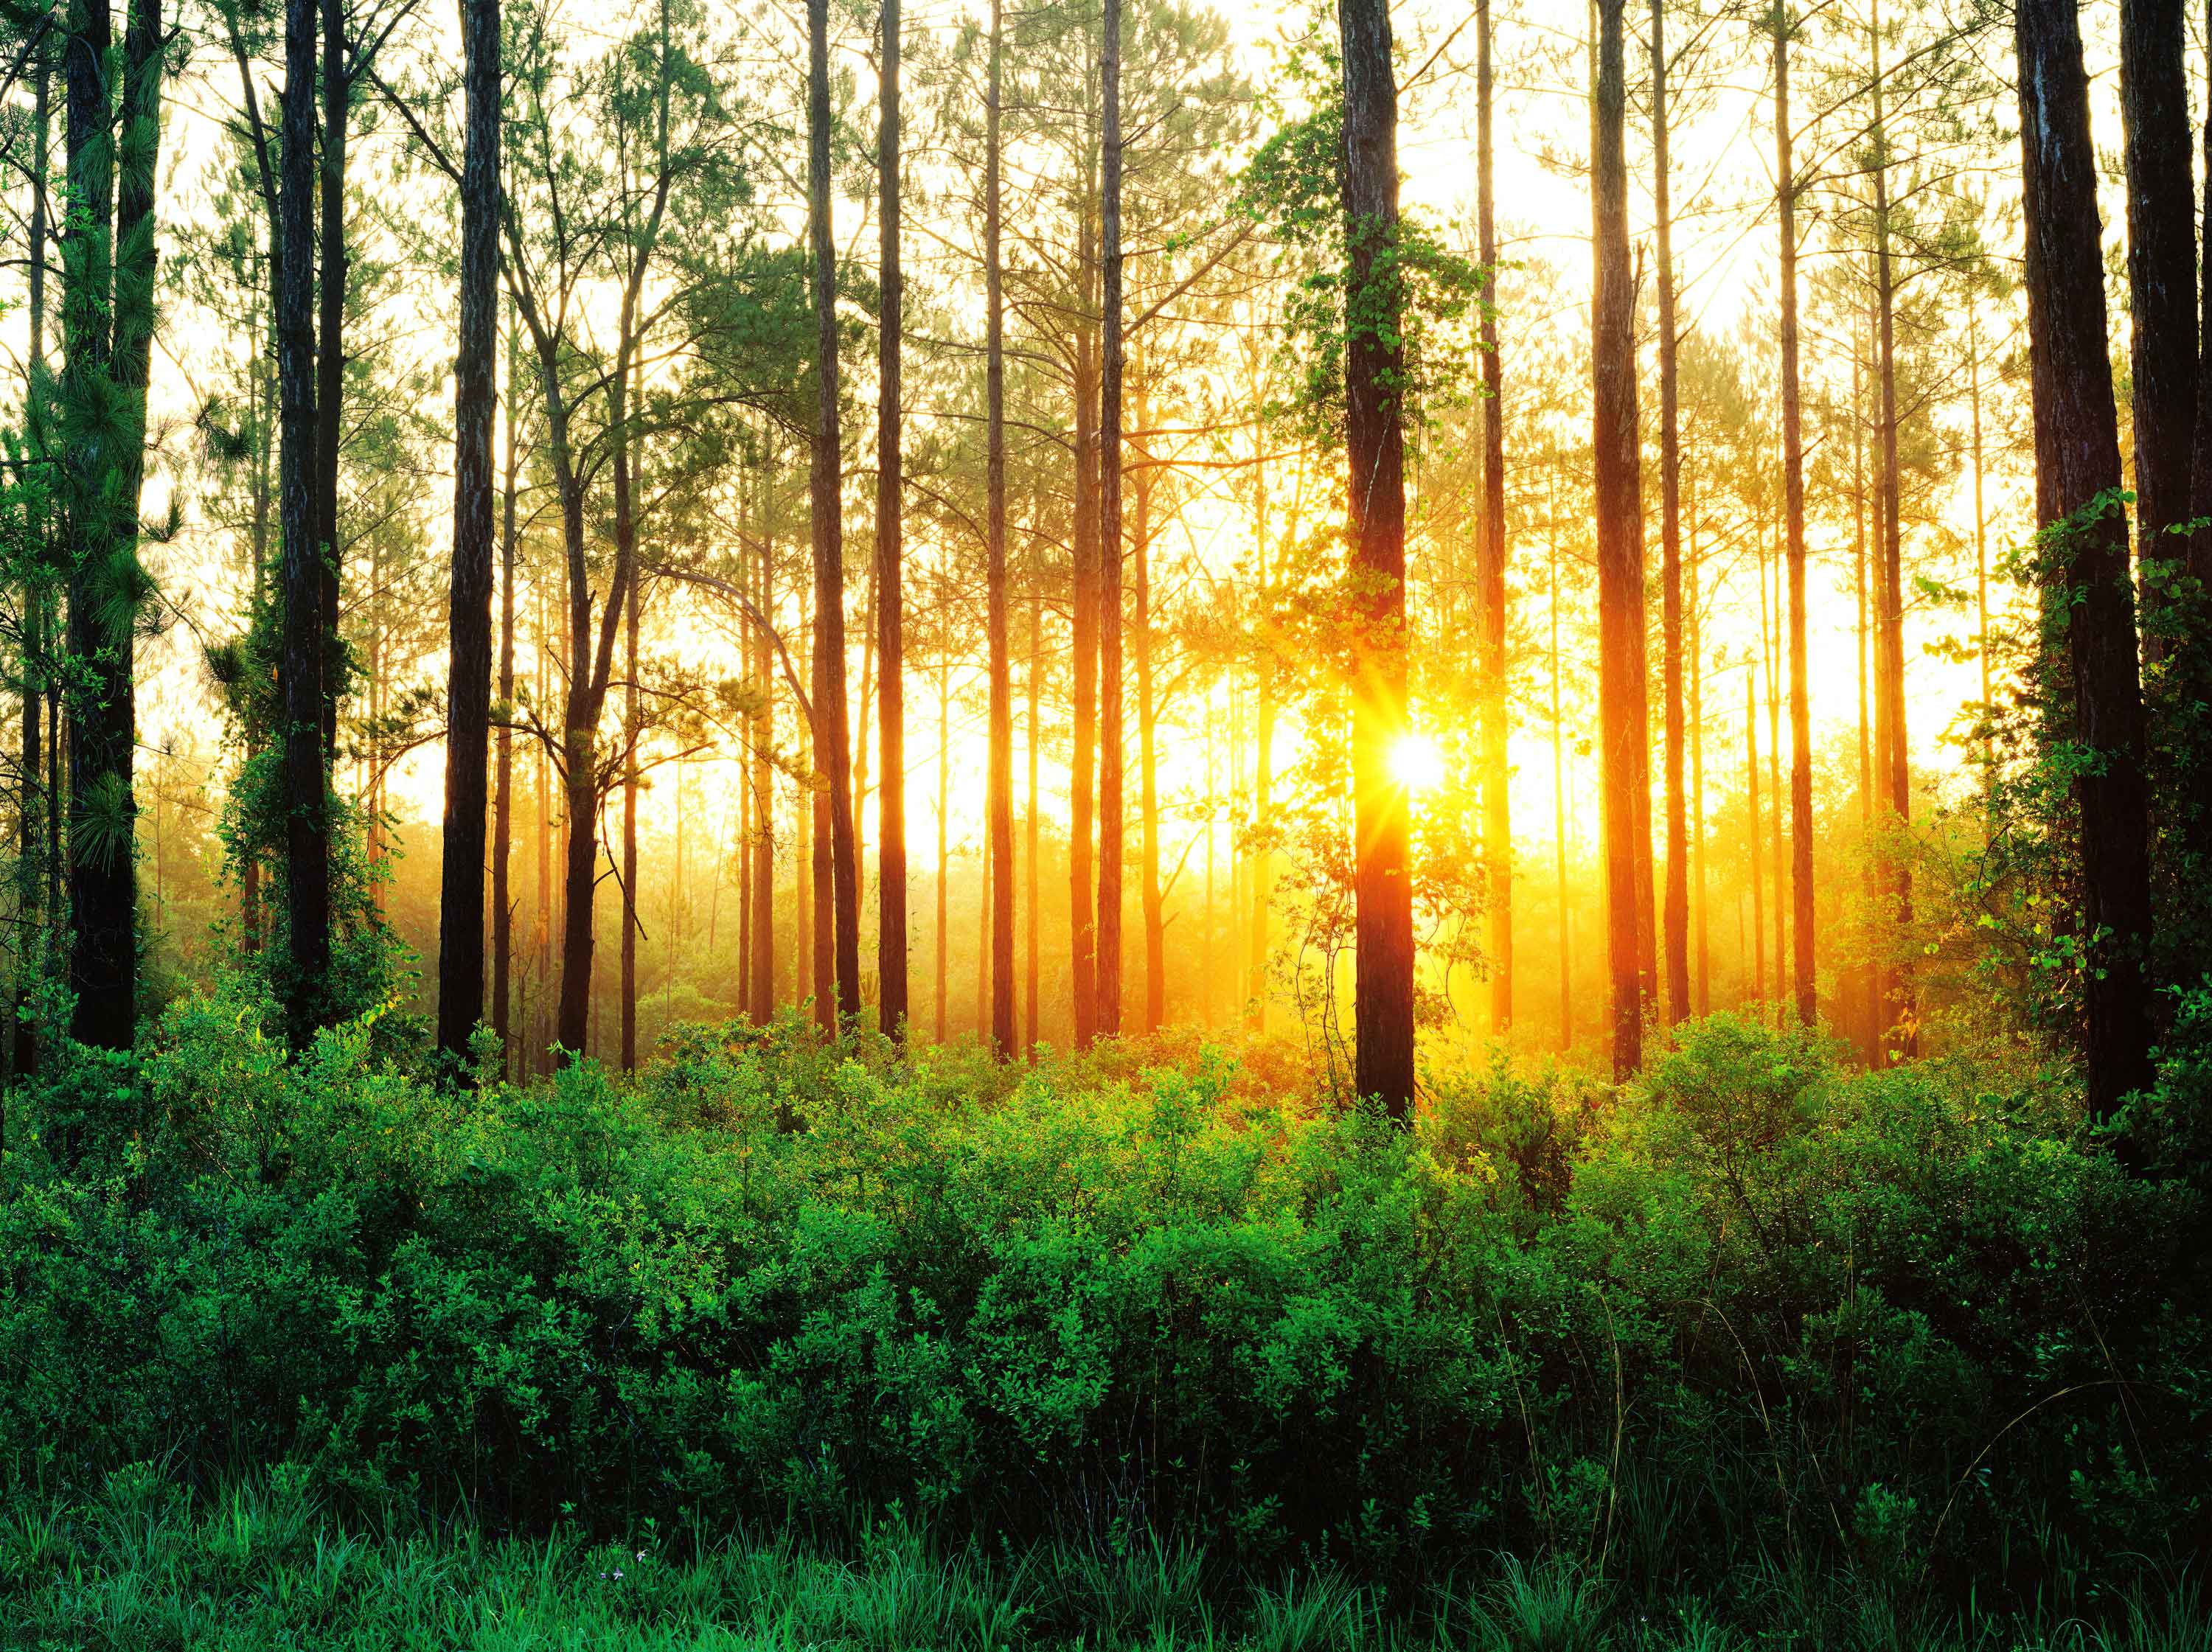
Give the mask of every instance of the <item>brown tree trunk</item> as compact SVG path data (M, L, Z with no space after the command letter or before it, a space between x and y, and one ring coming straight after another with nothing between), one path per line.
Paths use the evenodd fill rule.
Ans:
M1155 476L1151 452L1140 441L1137 448L1139 467L1135 483L1136 503L1133 531L1135 656L1139 743L1140 874L1146 964L1145 1033L1156 1034L1165 1021L1165 959L1164 897L1159 872L1159 821L1157 756L1157 712L1153 665L1150 577L1151 502ZM1149 425L1148 410L1141 400L1138 410L1140 428Z
M996 1060L1006 1060L1015 1054L1014 904L1012 750L1012 694L1008 641L1001 173L1002 15L999 0L993 0L989 55L986 167L986 227L988 463L987 626L989 648L988 825L991 913L988 932L990 968L990 1048Z
M1094 1031L1097 1036L1118 1036L1121 1024L1121 945L1124 844L1123 613L1122 435L1125 364L1121 228L1122 143L1120 106L1121 0L1104 0L1101 71L1103 111L1102 392L1100 437L1098 895L1096 920Z
M1880 403L1878 514L1881 529L1876 679L1880 787L1894 840L1885 846L1891 919L1900 934L1911 920L1911 878L1903 834L1911 815L1909 745L1906 729L1902 628L1903 598L1895 345L1895 287L1892 255L1887 140L1878 11L1869 27L1873 117L1869 134L1875 214L1877 376ZM1876 1010L1886 1049L1893 1029L1898 1053L1909 1055L1917 1049L1913 989L1908 971L1884 969L1884 1003Z
M640 718L637 682L641 622L641 583L634 579L628 590L625 621L622 804L621 920L619 1032L621 1071L628 1072L635 1069L637 1042L637 995L636 987L639 848L637 829ZM627 462L627 443L617 446L617 465Z
M1486 938L1492 1034L1501 1038L1510 1031L1513 1012L1512 853L1510 799L1510 700L1506 678L1507 575L1502 367L1495 306L1498 254L1494 212L1492 19L1490 0L1477 0L1478 245L1485 288L1480 325L1484 393L1483 500L1478 570L1480 651L1483 839L1486 865Z
M494 1029L501 1047L502 1076L512 1072L514 1042L511 1003L512 993L513 918L510 871L513 820L513 708L514 697L515 580L517 556L519 455L516 428L520 409L516 399L518 344L511 316L507 341L506 423L501 496L499 700L507 711L495 732L495 768L492 855L492 963Z
M1565 756L1560 690L1559 633L1559 550L1555 500L1548 531L1549 556L1550 638L1548 652L1552 739L1555 877L1558 909L1558 964L1559 1008L1559 1048L1563 1053L1572 1048L1574 1022L1571 987L1571 900L1568 875L1567 817L1565 805Z
M1649 909L1649 879L1638 877L1649 857L1644 573L1633 321L1634 298L1630 262L1625 137L1624 0L1597 0L1599 33L1593 111L1594 299L1593 302L1594 441L1599 574L1601 787L1606 845L1612 1052L1615 1077L1624 1078L1641 1066L1643 978L1639 929Z
M2145 732L2116 414L2111 382L2096 200L2097 179L2075 0L2022 0L2016 9L2027 296L2039 519L2050 532L2046 552L2057 562L2048 577L2062 583L2076 738L2094 758L2076 778L2083 902L2080 927L2089 951L2083 985L2087 1102L2093 1117L2106 1119L2154 1078L2142 953L2150 936L2148 796L2143 771Z
M1796 276L1796 183L1790 107L1789 46L1793 24L1779 3L1774 15L1775 124L1780 228L1782 394L1787 560L1789 660L1792 762L1790 793L1793 989L1798 1017L1809 1027L1818 1014L1814 969L1814 908L1803 470Z
M1391 256L1398 237L1397 106L1388 0L1339 0L1344 88L1343 202L1348 243L1346 439L1350 471L1347 513L1355 617L1352 734L1355 851L1355 1056L1357 1090L1403 1124L1411 1122L1415 1084L1413 995L1415 955L1412 919L1408 798L1391 761L1406 729L1405 553L1402 409L1397 397L1406 366L1399 325L1402 289Z
M1090 318L1091 283L1097 264L1087 199L1079 231L1079 262L1083 286L1082 307L1074 347L1073 389L1076 443L1072 555L1072 738L1069 860L1073 1033L1078 1049L1087 1048L1095 1036L1097 939L1093 900L1095 792L1097 752L1098 580L1097 407L1097 331Z
M2184 0L2124 0L2119 8L2119 88L2125 179L2136 483L2142 550L2150 558L2176 561L2186 548L2167 531L2189 520L2197 391L2197 331L2196 261Z
M772 649L768 638L757 634L754 641L754 678L759 708L755 717L750 777L752 826L748 841L750 873L748 1015L757 1025L767 1025L773 1017L775 971L774 771L768 759L775 739ZM775 612L773 522L773 471L763 465L763 505L757 589L761 612L772 617Z
M817 683L813 708L827 789L817 829L827 823L827 857L817 849L817 878L826 872L834 901L834 947L829 971L835 993L834 1010L825 996L817 1016L833 1029L853 1024L860 1014L858 873L853 800L845 653L835 249L830 217L830 117L828 61L829 0L808 0L810 58L808 118L809 239L811 250L811 295L816 327L815 371L817 397L810 472L815 574Z
M878 808L878 1027L886 1036L902 1037L908 1009L908 900L903 701L902 464L901 437L902 279L900 245L900 88L901 29L899 0L882 0L879 89L878 185L880 323L876 533L878 648L880 656L878 707L880 768Z
M37 1028L29 1011L32 987L45 977L51 963L46 925L54 914L43 909L42 853L46 818L56 800L44 781L44 682L50 667L49 593L46 580L34 573L24 581L22 607L25 637L19 788L17 976L11 1066L13 1076L31 1076L38 1070ZM44 374L48 365L46 344L46 274L50 226L47 184L51 156L51 53L43 41L34 47L30 218L27 238L29 349L25 419L32 452L43 456L48 450ZM51 555L48 517L41 509L32 517L33 550L43 558Z
M337 704L348 671L340 626L340 574L343 555L337 512L340 440L343 418L344 363L343 326L349 264L343 229L351 71L346 58L345 0L321 0L323 73L321 76L322 125L318 169L319 203L319 275L314 467L315 529L322 564L320 568L323 639L325 653L322 687L321 731L325 768L334 766L337 754ZM481 917L477 956L482 957Z
M289 955L285 977L289 1037L302 1048L331 1013L325 993L330 957L330 848L324 730L327 640L314 470L317 436L313 298L313 106L316 45L314 0L286 0L285 51L276 328L278 342L282 440L280 497L283 602L282 683L286 811L287 897ZM84 769L83 748L79 744L76 768Z
M1680 1023L1689 1013L1686 814L1683 780L1684 744L1680 434L1678 402L1678 344L1673 261L1667 58L1664 43L1665 0L1651 0L1651 106L1656 258L1662 534L1662 691L1664 702L1666 875L1662 906L1664 970L1668 1023Z
M1747 663L1746 667L1745 757L1748 823L1747 865L1750 883L1752 916L1751 986L1746 998L1754 1003L1763 1003L1768 996L1762 879L1759 789L1756 733L1757 708L1754 674Z
M500 19L498 0L468 0L464 12L466 114L456 369L454 531L450 575L448 721L441 877L438 1048L461 1061L483 1011L486 788L489 734L495 517L492 442L496 407L498 214L500 201ZM342 198L326 155L324 174L325 315L322 428L331 470L321 480L335 487L335 388L330 365L339 354L339 338L333 331L330 286L343 282L343 239L331 233ZM345 118L343 90L326 111L326 147L332 114L341 131ZM337 0L326 0L325 51L329 52ZM325 82L336 73L326 60Z
M1041 832L1039 815L1040 700L1044 665L1042 642L1042 598L1033 589L1030 600L1026 681L1025 750L1027 770L1024 866L1025 884L1024 902L1025 1052L1033 1062L1040 1035L1040 858Z

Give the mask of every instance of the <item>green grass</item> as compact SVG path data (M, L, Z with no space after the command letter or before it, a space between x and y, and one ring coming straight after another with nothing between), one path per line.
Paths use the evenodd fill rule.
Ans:
M1219 1570L1193 1548L1144 1538L1114 1550L1062 1546L994 1555L975 1546L945 1551L908 1524L887 1523L842 1557L812 1552L785 1535L641 1532L615 1543L574 1534L503 1539L467 1521L379 1529L334 1521L289 1479L195 1500L144 1471L120 1475L93 1504L17 1503L0 1514L0 1645L78 1652L324 1652L324 1649L470 1649L471 1652L994 1652L997 1648L1115 1649L1153 1652L1738 1652L1774 1647L1910 1652L2212 1652L2212 1622L2193 1588L2111 1599L2099 1613L1989 1619L1926 1610L1846 1578L1754 1570L1723 1598L1658 1602L1627 1599L1586 1570L1562 1560L1494 1558L1480 1577L1435 1584L1419 1599L1394 1600L1335 1570L1299 1570L1258 1582Z

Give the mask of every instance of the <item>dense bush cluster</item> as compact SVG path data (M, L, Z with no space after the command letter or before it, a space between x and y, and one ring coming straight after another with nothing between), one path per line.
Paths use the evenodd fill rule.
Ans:
M498 1526L773 1523L841 1540L896 1508L939 1530L1109 1546L1152 1533L1256 1568L1323 1555L1363 1577L1433 1580L1495 1549L1568 1555L1609 1576L1667 1583L1746 1563L1848 1567L1911 1588L1966 1578L2032 1591L2093 1556L2176 1564L2206 1540L2209 1413L2199 1198L2185 1181L2132 1177L2077 1132L2060 1092L1980 1093L1965 1070L1846 1073L1814 1039L1723 1017L1689 1028L1640 1083L1619 1093L1568 1073L1439 1075L1412 1137L1220 1053L1123 1047L1004 1075L968 1053L824 1048L798 1023L697 1032L629 1084L586 1066L530 1092L436 1087L374 1055L369 1029L346 1029L296 1064L262 1036L256 1006L215 997L179 1007L133 1066L87 1056L13 1114L0 1202L0 1456L18 1486L88 1492L138 1461L209 1484L281 1465L349 1506L465 1501Z

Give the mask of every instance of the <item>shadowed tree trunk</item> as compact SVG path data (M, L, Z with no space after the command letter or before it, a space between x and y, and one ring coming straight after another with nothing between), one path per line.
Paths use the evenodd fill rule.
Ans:
M1666 874L1662 902L1662 943L1667 1019L1671 1025L1689 1015L1686 811L1684 790L1685 729L1683 703L1681 533L1676 299L1673 261L1667 58L1664 40L1665 0L1652 0L1650 13L1651 106L1657 295L1662 507L1662 687L1664 725Z
M1478 245L1486 290L1480 324L1485 403L1481 528L1478 574L1480 616L1483 839L1487 863L1487 950L1490 971L1492 1033L1501 1037L1510 1029L1513 1010L1512 860L1510 796L1510 700L1506 681L1507 568L1501 361L1495 309L1495 273L1498 258L1494 213L1492 22L1490 0L1477 0Z
M902 282L900 246L900 0L883 0L878 144L881 321L880 325L876 528L880 767L878 876L879 1026L887 1036L902 1036L908 1011L908 894L903 704L902 483L901 442L901 331ZM1000 563L1003 566L1003 504L1001 496Z
M1346 438L1349 472L1347 519L1354 630L1352 744L1354 818L1356 1084L1362 1097L1375 1098L1393 1119L1411 1122L1414 1091L1413 944L1410 881L1409 800L1392 761L1406 728L1405 552L1402 409L1397 396L1406 367L1400 328L1401 282L1389 256L1398 235L1397 106L1388 0L1340 0L1339 9L1344 82L1343 203L1348 247Z
M31 544L35 570L24 582L22 599L25 634L19 777L19 824L17 878L19 929L11 1069L14 1076L33 1076L39 1064L37 1030L28 1012L31 987L51 968L46 925L53 914L43 909L42 854L46 819L56 801L45 780L43 741L50 642L47 590L43 570L51 550L48 516L40 509L31 517ZM33 49L30 216L27 245L29 342L25 419L30 452L42 456L48 451L46 397L46 270L50 228L47 182L51 155L51 56L43 40Z
M636 812L640 776L637 756L640 731L638 683L641 581L634 578L629 589L625 616L622 849L620 906L622 932L620 949L619 1060L622 1072L634 1072L636 1063L636 986L639 853Z
M490 692L494 519L492 442L495 406L497 223L500 199L500 11L498 0L465 0L466 133L461 194L461 262L456 373L454 530L450 583L448 715L440 914L439 1049L462 1058L483 1009L485 817ZM505 669L511 680L511 587ZM327 167L324 184L326 216L333 204ZM325 282L332 279L326 222ZM325 334L325 360L337 355L337 341ZM332 393L327 372L322 392Z
M1002 15L999 0L993 0L987 116L986 203L988 497L988 787L990 1044L994 1058L1006 1060L1015 1049L1014 896L1012 800L1012 708L1008 646L1001 172Z
M2197 389L2197 319L2189 102L2185 66L2185 0L2124 0L2119 8L2120 103L2125 179L2136 481L2142 551L2147 557L2173 561L2186 549L2166 531L2188 520Z
M1600 621L1599 686L1613 1066L1623 1078L1641 1066L1642 980L1639 928L1647 908L1648 881L1639 880L1639 864L1648 859L1648 793L1645 750L1644 574L1633 321L1634 297L1630 261L1624 128L1626 108L1622 0L1598 0L1599 35L1593 109L1594 297L1593 301L1594 441Z
M828 61L828 0L809 0L809 238L811 252L811 294L816 325L815 367L817 404L809 469L816 595L817 683L814 701L817 740L826 789L825 807L817 813L817 829L826 824L827 866L817 850L817 877L826 871L834 911L833 951L827 974L836 996L823 993L817 1017L833 1029L851 1023L860 1014L858 883L853 806L845 649L836 294L836 251L830 219L830 115Z
M1121 0L1104 0L1101 68L1103 112L1102 391L1100 451L1100 525L1098 569L1099 684L1098 894L1097 912L1094 1029L1097 1036L1117 1036L1121 1024L1121 945L1124 848L1123 787L1125 768L1122 677L1122 425L1125 355L1122 326L1123 257L1121 241L1122 143L1120 106Z
M1799 357L1796 214L1796 195L1790 110L1789 47L1794 26L1784 6L1778 4L1771 21L1774 44L1775 125L1780 234L1780 332L1788 598L1789 688L1792 747L1790 801L1793 994L1798 1016L1808 1026L1818 1019L1815 979L1811 749L1809 720L1804 487Z
M492 854L492 928L493 1026L501 1047L502 1074L512 1070L514 1039L512 1008L513 922L510 870L513 824L513 732L511 721L514 695L515 580L517 564L519 448L516 359L518 343L511 315L507 340L504 456L501 495L499 665L498 702L507 710L495 733L496 749Z
M1152 455L1139 438L1133 533L1134 647L1139 727L1141 899L1146 963L1146 993L1143 1029L1147 1035L1158 1032L1166 1019L1164 893L1160 878L1157 721L1151 599L1151 504L1155 474ZM1136 414L1140 432L1150 428L1150 413L1146 399L1140 397Z
M1039 1036L1041 960L1040 932L1040 853L1041 825L1038 811L1040 741L1039 718L1043 670L1042 593L1032 588L1030 607L1025 724L1026 783L1024 871L1024 1053L1034 1062ZM1033 553L1030 579L1035 580Z
M340 561L337 505L344 368L344 313L349 264L343 228L350 82L344 33L345 0L321 0L322 64L322 130L318 167L320 246L314 471L316 535L320 556L324 663L321 716L325 766L333 767L337 753L337 702L346 670L340 623ZM482 963L481 919L477 955Z
M316 49L314 0L286 0L286 82L283 95L276 313L281 412L280 503L283 616L281 655L288 915L290 954L285 976L289 1036L302 1047L327 1017L326 981L330 957L329 823L324 736L325 677L328 652L314 472L317 436L313 301L313 106Z
M2143 770L2145 733L2116 415L2110 373L2096 193L2098 179L2075 0L2022 0L2016 11L2025 246L2039 519L2045 525L2065 622L2076 738L2094 758L2076 777L2083 901L2080 929L2089 947L2083 987L2087 1101L2093 1117L2107 1118L2153 1078L2142 955L2150 931L2148 798Z

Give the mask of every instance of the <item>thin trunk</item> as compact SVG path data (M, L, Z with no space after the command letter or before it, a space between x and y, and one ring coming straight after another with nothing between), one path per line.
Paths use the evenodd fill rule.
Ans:
M900 89L901 29L899 0L882 0L879 93L878 186L880 321L876 537L878 648L880 659L878 709L881 763L878 829L879 925L878 928L879 1026L885 1036L902 1037L908 1010L908 904L903 701L902 496L901 336L902 281L900 246ZM998 118L994 91L991 120Z
M1506 679L1507 574L1502 370L1495 306L1498 254L1494 212L1492 20L1490 0L1477 0L1478 252L1485 288L1480 325L1484 394L1483 501L1478 572L1480 653L1483 837L1486 865L1486 937L1492 1035L1503 1037L1510 1030L1513 1011L1512 861L1510 797L1510 701Z
M500 17L497 0L466 0L464 11L466 102L455 411L453 553L450 574L448 720L441 879L438 1048L450 1058L463 1061L483 1009L486 786L489 736L494 535L493 428L496 413L497 307L497 216L500 201ZM324 336L319 393L325 402L318 438L319 486L335 488L337 335L331 297L331 283L343 284L343 238L331 232L341 203L326 153L324 173ZM343 88L326 107L325 143L345 120ZM325 52L329 54L337 0L325 0ZM326 82L337 76L335 65L326 61Z
M1121 1031L1122 895L1125 870L1122 575L1123 572L1122 458L1125 350L1123 337L1123 255L1121 240L1122 139L1119 104L1122 0L1104 0L1101 74L1103 104L1103 372L1100 445L1099 693L1098 892L1097 918L1094 1029L1097 1036L1115 1036Z
M809 240L811 251L811 300L816 326L814 363L817 396L810 466L810 491L816 591L817 684L814 702L817 740L825 749L827 794L817 828L826 823L829 842L817 853L817 877L826 872L834 900L834 955L818 964L834 984L835 1004L823 993L817 1015L832 1030L853 1024L860 1012L857 853L852 792L844 626L835 245L831 222L828 0L808 0L810 61L808 116Z
M286 977L288 1034L295 1048L304 1047L330 1015L325 987L330 961L330 837L323 731L327 641L314 473L317 436L313 298L313 123L316 49L314 0L286 0L286 17L276 317L282 408L281 507L283 609L282 682L289 960ZM80 745L76 767L85 767Z
M638 691L641 585L634 580L628 592L625 622L622 804L621 920L619 1031L621 1070L627 1072L635 1069L637 1042L637 965L639 848L637 826L639 779L640 706Z
M1559 633L1559 551L1555 501L1549 527L1549 599L1550 643L1548 652L1553 793L1554 858L1558 911L1558 961L1559 1009L1559 1048L1563 1053L1572 1048L1574 1023L1571 972L1571 935L1565 793L1565 755L1560 691Z
M1989 623L1988 564L1984 492L1985 466L1981 392L1982 360L1978 301L1970 294L1967 310L1969 373L1970 460L1972 469L1977 623L1976 649L1979 671L1981 738L1978 744L1984 772L1985 796L1995 782L1994 704Z
M1398 326L1401 294L1392 259L1398 236L1397 99L1388 0L1340 0L1344 87L1343 202L1349 240L1347 303L1357 319L1347 339L1346 436L1349 468L1347 512L1355 613L1352 740L1355 863L1355 1075L1358 1091L1403 1124L1411 1121L1415 1084L1413 993L1415 957L1410 885L1409 799L1391 762L1406 730L1404 459L1402 409L1397 397L1406 363Z
M2168 532L2189 520L2198 346L2191 134L2185 53L2185 0L2121 0L2118 21L2119 92L2126 195L2127 250L2136 484L2142 550L2149 559L2175 560L2185 547ZM2155 629L2149 637L2153 659L2163 650Z
M1002 15L999 0L993 0L987 118L986 230L988 457L987 630L989 652L988 815L988 886L992 897L988 936L990 993L989 1047L997 1060L1008 1060L1015 1051L1014 899L1012 788L1012 695L1008 645L1001 174Z
M1796 185L1789 98L1789 47L1791 26L1785 9L1778 3L1774 24L1775 121L1780 225L1782 394L1787 558L1790 706L1792 745L1790 807L1793 990L1798 1016L1808 1027L1817 1021L1814 914L1814 911L1803 467L1796 278Z
M32 983L46 975L50 960L40 862L46 817L54 806L54 794L45 786L43 744L49 628L47 624L48 592L43 574L33 570L25 580L22 604L25 629L19 784L18 900L17 982L11 1066L15 1076L30 1077L38 1067L37 1029L28 1011ZM48 450L46 404L46 264L49 232L48 170L51 163L51 55L41 42L33 70L32 203L28 235L29 338L26 410L32 452L43 456ZM42 568L50 552L47 515L40 509L32 521L34 568Z
M754 681L759 709L755 717L750 780L752 821L746 844L750 859L748 1013L756 1024L765 1026L773 1019L775 965L774 772L768 757L775 739L772 650L767 637L755 635ZM773 471L764 462L761 541L757 592L761 612L772 617L776 611L774 568Z
M347 673L340 626L340 566L343 554L338 529L337 496L344 371L344 315L349 262L343 227L350 85L344 29L346 0L321 0L322 57L322 129L319 168L320 263L313 489L315 534L321 562L322 635L325 654L322 685L321 732L325 768L334 765L337 751L337 702ZM479 875L477 955L481 976L482 882ZM489 592L489 528L484 531L484 582ZM489 437L483 461L487 490L489 473ZM489 649L486 646L485 695L489 694ZM473 996L480 1010L483 993L480 981ZM445 1029L441 987L441 1033ZM483 368L488 386L491 369Z
M1762 1005L1768 997L1765 926L1761 867L1760 815L1756 732L1756 693L1754 675L1747 664L1746 672L1745 728L1745 759L1748 827L1747 865L1749 873L1752 913L1752 967L1747 999Z
M936 873L934 944L934 1042L941 1047L946 1041L948 1024L949 861L948 858L949 768L949 656L940 653L937 672L938 741L936 819ZM944 601L942 573L940 569L940 605Z
M1085 199L1078 234L1082 313L1077 323L1073 380L1076 440L1072 556L1072 734L1069 862L1073 1032L1077 1048L1088 1048L1095 1036L1097 934L1094 924L1094 787L1097 754L1097 331L1090 312L1097 264L1090 201Z
M510 314L507 343L506 422L501 497L499 701L507 710L496 732L496 764L493 835L492 961L494 1027L501 1047L502 1075L511 1071L514 1048L512 999L513 919L510 871L513 824L513 720L516 611L514 585L517 566L519 456L517 438L519 339Z
M1711 1014L1709 894L1705 834L1702 693L1702 616L1696 525L1692 516L1685 563L1685 612L1690 775L1689 793L1692 900L1694 926L1695 1012L1701 1017Z
M1624 0L1598 0L1599 33L1593 111L1594 301L1593 305L1594 432L1601 642L1599 665L1613 1066L1623 1079L1642 1066L1643 972L1639 932L1648 912L1649 825L1644 560L1625 142Z
M1150 580L1151 499L1155 476L1149 452L1140 446L1133 544L1134 561L1134 619L1140 768L1141 876L1146 961L1145 1033L1156 1034L1165 1022L1165 948L1164 895L1160 878L1157 731ZM1139 424L1150 422L1140 404Z
M1024 1049L1033 1061L1040 1036L1040 821L1039 817L1040 699L1043 670L1042 640L1042 598L1033 589L1030 600L1026 682L1025 738L1027 772L1024 865L1025 1030Z
M1664 726L1666 871L1662 919L1668 1020L1677 1024L1690 1014L1686 811L1684 791L1683 630L1677 326L1673 259L1667 74L1663 27L1666 0L1651 0L1651 94L1657 282L1661 459L1662 499L1662 685Z
M2075 738L2093 759L2077 771L2082 901L2080 924L2090 967L2083 971L2087 1098L2092 1117L2106 1120L2154 1078L2143 956L2151 925L2144 722L2125 511L2117 501L2121 468L2109 361L2087 92L2075 0L2021 0L2016 13L2027 296L2039 521L2064 525L2046 544L2059 564L2049 576L2062 584Z
M1883 801L1891 820L1891 841L1884 845L1892 921L1901 933L1911 920L1911 869L1902 837L1911 815L1909 754L1904 695L1903 604L1894 312L1895 288L1892 258L1887 144L1879 10L1875 10L1869 27L1873 121L1869 134L1875 210L1877 373L1880 400L1879 514L1881 531L1876 685L1878 744L1881 749ZM1885 1002L1877 1011L1877 1023L1896 1031L1899 1053L1910 1055L1917 1049L1911 981L1901 967L1885 984Z

